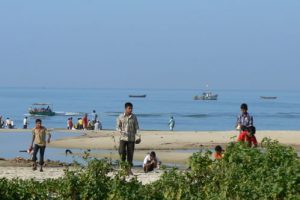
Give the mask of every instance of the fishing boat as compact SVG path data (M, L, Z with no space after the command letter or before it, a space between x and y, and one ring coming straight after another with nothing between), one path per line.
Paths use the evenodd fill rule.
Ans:
M130 98L145 98L146 96L146 94L142 94L144 95L129 95Z
M205 93L202 93L202 95L193 96L195 97L192 99L197 100L217 100L218 96L218 94L214 94L211 92L203 92Z
M32 115L37 115L50 116L54 116L55 114L55 112L53 110L53 105L48 103L34 103L29 109L29 114Z
M262 96L259 98L264 99L268 99L266 100L271 99L277 99L277 97L275 96Z

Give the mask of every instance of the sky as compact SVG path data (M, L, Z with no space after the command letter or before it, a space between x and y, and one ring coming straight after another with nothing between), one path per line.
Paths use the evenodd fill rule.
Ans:
M161 88L180 89L187 88L192 89L203 88L207 83L211 88L220 89L287 89L292 90L299 89L300 59L300 0L294 0L186 0L153 0L149 1L137 0L111 0L107 1L95 0L53 0L49 1L31 0L1 0L0 8L0 87L111 88Z

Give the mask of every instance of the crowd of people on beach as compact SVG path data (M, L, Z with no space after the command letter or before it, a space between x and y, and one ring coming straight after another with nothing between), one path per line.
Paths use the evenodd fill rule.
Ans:
M3 120L3 116L0 116L0 128L6 128L11 129L15 128L14 121L8 117L7 117L5 121Z
M92 120L88 119L88 114L86 114L82 117L84 118L77 118L77 121L74 125L73 123L73 119L72 117L68 118L67 123L67 129L72 130L102 130L102 123L98 119L98 115L95 110L93 110L92 115Z
M141 143L141 135L138 133L139 129L139 125L137 117L133 112L133 103L127 102L124 107L124 112L118 116L116 126L117 131L120 133L119 142L119 147L118 151L122 162L127 161L132 168L133 165L133 158L135 147L135 145ZM39 162L40 166L40 171L43 171L42 167L44 163L44 156L46 144L50 142L51 134L46 128L42 126L42 119L36 119L35 126L32 130L32 141L28 151L33 154L32 159L34 163L33 166L33 170L37 170L37 153L40 152L40 158ZM237 142L245 143L250 147L257 147L258 143L255 136L256 130L255 126L253 124L253 117L248 112L248 105L244 103L240 106L241 112L237 119L236 128L239 132ZM102 125L95 110L93 110L91 119L88 118L88 114L84 114L83 118L78 118L75 124L73 122L73 118L71 117L67 119L67 129L72 130L102 130ZM154 151L150 151L145 157L142 165L145 173L152 171L155 169L159 169L161 162ZM14 128L14 122L8 117L4 123L3 117L0 115L0 128ZM217 145L213 154L214 159L218 160L223 158L224 152L223 148L219 145ZM175 120L173 116L171 116L168 124L170 132L174 130ZM29 124L28 121L28 117L24 117L23 122L23 128L27 129ZM132 174L131 169L128 174ZM49 138L46 140L46 135Z

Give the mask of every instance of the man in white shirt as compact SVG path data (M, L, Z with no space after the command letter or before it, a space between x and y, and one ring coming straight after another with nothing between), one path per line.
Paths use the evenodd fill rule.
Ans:
M23 129L27 129L28 125L28 120L27 115L23 120Z
M159 169L161 164L161 162L154 151L153 150L150 154L146 155L146 157L144 159L143 164L144 172L146 173L150 171L153 171L155 167L156 168Z

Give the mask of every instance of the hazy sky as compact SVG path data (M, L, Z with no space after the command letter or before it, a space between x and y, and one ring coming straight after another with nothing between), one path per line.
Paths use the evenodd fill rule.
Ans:
M31 0L1 0L0 5L0 86L86 87L123 88L202 88L208 83L211 88L224 89L298 89L300 82L300 0L295 0L222 0L153 0L149 1L137 0L109 0L105 1L97 0L53 0L49 1Z

